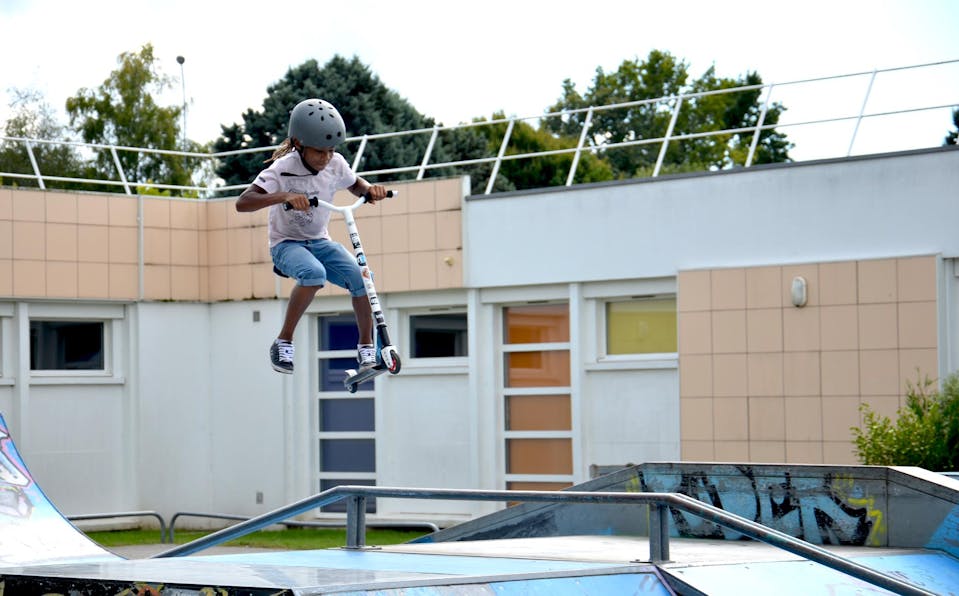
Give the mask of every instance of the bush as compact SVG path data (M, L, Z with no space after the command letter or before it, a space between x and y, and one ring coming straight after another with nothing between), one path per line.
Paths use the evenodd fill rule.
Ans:
M915 384L908 383L906 406L898 409L895 422L874 412L867 403L859 407L863 415L862 428L851 427L857 454L863 463L869 465L889 465L916 466L935 471L959 471L959 371L946 377L941 391L937 391L935 382L926 377Z

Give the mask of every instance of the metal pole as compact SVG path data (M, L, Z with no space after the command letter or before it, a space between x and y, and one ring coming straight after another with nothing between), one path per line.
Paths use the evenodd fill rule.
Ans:
M360 145L357 150L352 166L353 171L357 171L368 141L368 135L364 135L361 139Z
M178 55L176 59L180 66L181 73L182 105L182 117L183 121L182 140L182 150L187 151L187 106L185 90L184 65L185 59L182 55Z
M762 128L768 109L769 104L771 99L774 85L770 84L767 90L767 95L757 122L746 161L743 167L750 167L752 163L761 133Z
M346 527L347 537L347 543L346 547L352 549L359 549L365 547L365 522L366 500L365 496L356 495L347 498L347 523Z
M41 190L45 190L45 184L43 179L36 159L34 153L32 149L32 144L30 141L26 141L25 143L29 159L37 179L38 185Z
M664 137L660 152L657 159L652 176L654 177L658 176L660 170L665 157L670 137L672 135L678 116L682 102L682 97L681 95L676 98L676 102L667 131Z
M422 180L427 166L438 135L439 125L435 125L433 129L428 145L426 149L417 175L416 180Z
M655 563L669 561L668 508L662 503L649 504L650 519L649 522L649 540L650 562Z
M111 154L116 168L121 179L121 181L127 195L131 195L133 194L119 158L116 150L116 146L110 146Z
M847 152L847 158L851 155L853 147L858 131L859 127L864 115L865 110L877 72L878 71L874 69L871 75L864 99L855 125Z
M590 127L594 109L591 105L587 112L579 139L576 151L574 155L569 173L566 182L567 187L572 185L578 165L583 147Z
M504 155L513 129L515 120L514 118L510 118L502 143L488 181L484 194L490 194L494 186L496 178Z

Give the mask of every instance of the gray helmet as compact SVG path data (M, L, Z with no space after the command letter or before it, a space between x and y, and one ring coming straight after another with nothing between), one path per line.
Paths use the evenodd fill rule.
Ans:
M307 99L297 104L291 112L290 116L288 137L298 139L303 145L316 148L330 148L343 141L346 137L344 120L333 105L321 99Z

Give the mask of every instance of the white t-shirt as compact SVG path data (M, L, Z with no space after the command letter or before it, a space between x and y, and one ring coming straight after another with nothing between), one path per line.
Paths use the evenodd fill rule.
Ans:
M335 192L352 186L356 181L357 177L341 154L335 153L325 168L314 175L303 165L299 154L294 151L279 158L257 176L254 183L268 193L281 192L290 192L301 193L310 198L316 197L322 202L332 203ZM322 206L312 208L308 211L284 210L282 203L270 206L269 217L269 241L271 247L285 240L304 240L322 238L329 239L328 225L332 212Z

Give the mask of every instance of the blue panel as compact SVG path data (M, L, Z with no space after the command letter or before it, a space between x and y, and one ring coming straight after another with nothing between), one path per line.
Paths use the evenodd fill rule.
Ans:
M358 399L319 399L320 411L319 429L322 432L375 431L374 412L374 400L370 398Z
M955 557L959 557L959 506L955 506L940 524L928 543L926 544L926 548L941 550Z
M371 439L321 439L320 444L320 456L321 464L320 469L324 472L375 472L375 441Z
M830 568L808 561L793 561L720 565L669 569L668 572L713 596L769 593L770 587L776 586L776 593L802 595L823 593L827 588L834 594L888 593L882 589ZM853 557L855 562L938 594L959 595L959 561L942 554L915 553L899 555Z
M856 562L876 570L903 580L937 594L950 595L959 595L959 560L940 553L916 553L899 555L855 557Z
M358 330L356 326L355 318L351 315L342 315L338 316L328 316L320 317L319 350L323 351L336 350L355 349L358 342Z
M354 356L353 357L341 358L319 359L319 391L339 391L341 392L345 390L343 382L346 377L345 371L349 369L357 369L357 362ZM358 385L359 391L373 391L375 383L371 380ZM355 349L355 342L352 349Z

